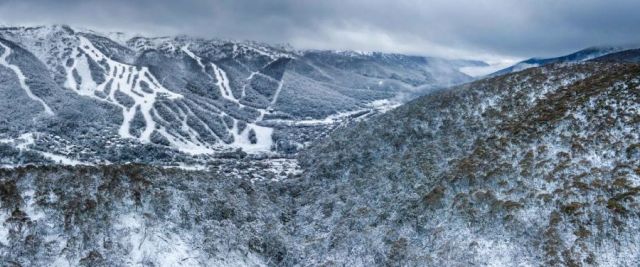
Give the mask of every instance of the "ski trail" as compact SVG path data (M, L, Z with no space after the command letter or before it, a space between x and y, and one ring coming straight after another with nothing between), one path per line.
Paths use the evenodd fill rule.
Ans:
M160 85L156 78L150 73L147 67L138 67L114 61L102 53L85 37L79 37L80 44L74 56L75 60L72 66L68 67L66 86L73 89L76 93L108 102L122 108L123 121L118 131L119 135L124 138L136 138L130 132L132 122L138 110L144 119L145 125L141 135L137 139L144 143L149 143L153 132L156 128L156 123L150 113L158 97L163 96L171 100L180 99L184 96L172 92ZM105 62L97 65L104 70L105 81L98 85L93 79L88 60L92 60L96 62ZM116 91L127 96L134 101L130 108L119 102L116 96ZM73 75L74 70L82 81L77 83ZM106 98L99 97L99 93L106 94Z
M277 90L276 91L270 104L270 108L271 107L275 104L278 99L284 83L283 81L279 81Z
M246 96L246 87L251 81L256 74L260 74L259 73L258 71L253 71L248 78L246 78L247 81L248 82L243 85L241 93L241 98L245 98Z
M54 113L50 107L40 98L32 93L31 89L26 83L26 78L20 68L16 65L9 64L6 59L11 54L11 49L7 46L0 42L0 46L2 47L4 51L0 58L0 64L1 64L9 68L17 75L19 82L21 86L25 91L28 97L34 100L40 102L43 107L45 112L49 115L54 115Z
M223 97L231 101L240 104L242 107L243 105L239 103L239 101L233 94L230 87L228 78L226 74L223 70L213 63L211 63L213 70L217 80L216 84L219 88Z
M230 87L228 78L226 72L213 63L211 61L210 65L212 66L215 77L216 82L216 86L218 87L223 98L227 99L238 104L242 107L245 107L239 101L233 94ZM188 49L188 44L180 49L191 58L196 61L201 68L201 71L212 79L214 79L206 70L205 66L201 57L198 56Z
M238 119L214 107L219 116L231 116L234 122L232 126L227 126L226 130L230 132L234 138L232 143L225 144L222 137L218 134L198 116L193 112L205 107L213 108L207 103L199 103L187 100L184 105L176 101L177 107L168 109L177 119L179 129L168 128L164 125L170 125L156 110L154 106L158 96L163 95L170 99L182 98L182 95L176 94L163 87L149 71L146 67L137 67L112 60L95 48L88 39L81 37L79 47L74 55L74 62L67 70L67 87L74 89L76 93L88 96L111 103L121 108L124 119L118 131L119 135L124 138L133 138L145 143L150 143L152 134L158 134L166 139L172 147L190 154L211 154L219 149L240 148L248 152L261 152L270 151L273 144L272 136L275 129L255 124L262 120L265 114L270 113L267 109L258 109L260 116L252 123L247 123L247 127L241 132L237 131ZM222 98L237 104L240 109L246 107L238 100L246 95L245 91L238 99L233 93L227 73L219 66L200 57L191 51L188 45L179 50L195 61L203 73L208 76L219 90ZM89 67L89 60L100 62L99 67L104 70L104 82L97 84L92 77L92 71ZM137 115L142 117L145 124L139 137L131 134L132 124ZM203 140L202 134L212 135L217 141L211 143ZM202 133L190 126L191 120L202 125ZM272 104L276 100L282 87L280 82ZM247 80L251 80L254 75L265 76L256 70ZM77 82L73 75L78 75L81 82ZM127 96L129 100L120 98L123 94ZM213 70L207 70L210 65Z
M272 107L276 102L279 96L283 86L283 81L284 77L280 80L278 80L270 76L264 74L259 71L253 71L246 79L249 84L252 79L253 79L255 75L260 75L258 76L264 77L270 80L274 81L278 83L278 87L275 92L273 98L270 102L270 105L266 108L268 109ZM263 69L268 66L280 59L279 57L269 57L273 60L268 63L267 63L262 67ZM242 94L241 98L246 96L246 88L247 84L245 84L242 89ZM263 110L259 109L261 113L259 120L262 120L262 118L267 110Z
M182 47L181 50L182 51L197 62L201 68L201 70L205 73L206 73L205 66L202 62L202 59L196 55L188 49L189 45L185 45L187 46Z
M282 82L281 81L274 79L274 78L264 74L259 71L254 71L246 78L247 82L243 87L242 89L241 98L245 97L246 95L246 87L256 75L263 77L276 82L278 83Z
M196 115L195 114L188 105L185 105L187 115L191 115L192 117L197 119L197 121L201 123L209 133L210 134L216 138L217 140L222 141L220 136L211 129L201 118Z

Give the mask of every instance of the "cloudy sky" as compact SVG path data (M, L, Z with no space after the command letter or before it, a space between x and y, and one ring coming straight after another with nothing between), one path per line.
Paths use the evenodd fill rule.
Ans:
M154 35L188 34L203 37L261 41L271 43L287 43L297 48L306 48L395 52L456 58L469 58L499 61L520 59L526 57L559 55L593 45L632 45L640 42L640 1L633 0L245 0L5 0L0 0L0 25L34 25L60 23L104 31L123 31Z

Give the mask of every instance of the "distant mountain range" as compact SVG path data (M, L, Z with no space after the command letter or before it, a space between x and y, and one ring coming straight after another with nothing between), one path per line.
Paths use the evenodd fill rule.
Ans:
M507 68L500 70L488 75L489 77L493 77L515 72L524 70L530 68L543 66L556 63L573 63L594 60L605 60L608 56L615 57L616 53L620 57L631 58L624 53L633 53L638 54L637 49L631 49L623 47L604 46L602 47L593 47L584 49L564 56L549 58L532 58L519 62L516 64ZM638 62L638 57L637 55L634 62Z
M630 50L625 50L608 54L592 60L592 61L607 62L611 62L634 63L640 63L640 49L628 49Z

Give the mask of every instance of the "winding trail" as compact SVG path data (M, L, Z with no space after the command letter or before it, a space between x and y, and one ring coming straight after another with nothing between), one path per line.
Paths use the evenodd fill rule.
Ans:
M50 107L40 98L38 96L34 95L30 88L26 83L26 78L22 71L17 65L9 64L6 58L11 54L11 49L0 41L0 47L2 47L4 51L0 58L0 64L5 66L9 68L17 75L19 82L21 86L25 91L28 97L36 101L40 102L43 107L45 112L49 115L54 115L54 113Z

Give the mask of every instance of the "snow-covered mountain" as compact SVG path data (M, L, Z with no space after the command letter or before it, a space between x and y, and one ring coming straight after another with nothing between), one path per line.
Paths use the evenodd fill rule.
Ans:
M212 162L203 170L188 170L136 164L116 164L96 166L29 166L0 170L0 265L57 266L435 266L637 266L640 255L639 217L640 197L640 67L635 64L588 62L548 65L430 93L386 113L334 131L297 154L302 168L291 168L285 160L232 159Z
M538 66L466 83L470 78L457 70L482 63L390 54L335 51L299 51L283 46L178 37L149 38L75 30L65 26L0 29L0 266L615 266L639 266L640 253L640 69L637 50L589 49L561 58L529 61Z
M489 77L493 77L524 70L530 68L543 66L556 63L573 63L582 62L594 59L613 53L625 50L625 47L604 46L600 47L590 47L564 56L549 58L532 58L519 62L514 65L488 75Z
M608 54L594 59L591 61L606 62L611 62L632 63L636 63L634 64L640 63L640 49L627 49L629 50L625 50L613 53Z
M587 62L589 63L554 64L493 78L485 79L424 96L379 117L333 133L301 155L301 165L306 172L294 191L297 198L292 236L297 238L291 243L302 244L304 265L367 266L637 266L640 255L639 217L640 189L640 66L633 64Z
M91 31L76 30L66 26L0 28L0 95L1 138L5 146L23 148L35 153L27 161L68 159L66 162L173 161L177 158L193 158L241 149L249 153L290 154L345 120L372 115L388 109L403 101L435 89L470 81L471 77L459 72L459 68L476 62L391 54L325 51L299 51L283 46L273 46L252 42L237 42L191 38L186 36L149 38L140 36L128 38L123 34L102 34ZM5 159L5 165L16 159Z

